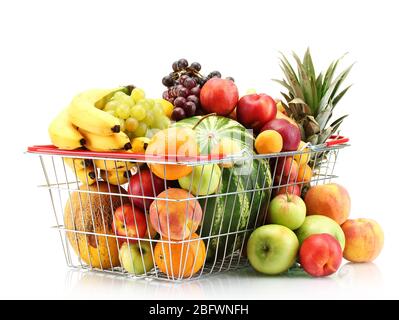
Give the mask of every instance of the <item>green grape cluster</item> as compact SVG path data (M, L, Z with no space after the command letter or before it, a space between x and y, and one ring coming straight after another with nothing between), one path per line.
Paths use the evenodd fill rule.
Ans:
M151 137L156 130L161 130L167 128L170 123L170 119L165 114L163 106L158 102L153 99L146 98L145 93L141 88L134 88L130 95L123 92L116 92L110 101L105 106L103 110L108 113L116 117L120 120L121 130L127 134L130 138L148 136L146 137Z

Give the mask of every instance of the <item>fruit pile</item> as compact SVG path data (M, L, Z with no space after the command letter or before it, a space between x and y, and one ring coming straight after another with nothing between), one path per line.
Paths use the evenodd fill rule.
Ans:
M351 201L347 190L340 185L333 183L309 187L304 199L294 194L281 194L274 197L269 204L266 224L254 230L248 241L247 248L247 256L254 269L262 273L270 275L280 274L294 266L296 261L309 275L318 277L331 275L339 269L343 257L347 260L353 262L370 262L378 256L383 247L384 237L382 229L376 221L369 219L348 219L351 205Z
M150 137L154 131L166 128L170 125L170 117L173 107L170 103L162 99L146 99L144 90L130 86L114 89L96 89L88 90L75 96L68 107L61 112L51 123L49 127L49 135L52 143L60 149L69 150L85 148L91 151L106 152L132 149L133 138Z
M339 89L352 67L333 78L339 61L334 61L326 72L316 75L310 52L306 51L303 61L294 53L297 68L293 68L285 56L280 57L284 80L277 80L288 92L282 93L283 101L262 93L250 92L240 97L237 85L231 77L223 78L218 70L205 76L201 75L202 66L197 62L189 63L185 58L172 63L173 71L161 80L166 89L160 99L148 99L142 89L129 86L106 90L89 90L76 96L68 107L50 124L49 133L54 146L66 150L83 149L99 152L120 152L145 155L145 162L106 160L87 156L91 159L63 158L64 162L81 182L80 190L72 193L65 208L64 221L66 228L78 231L66 235L80 259L95 268L107 269L122 266L126 271L135 275L145 274L154 269L169 276L181 278L190 277L199 272L207 261L212 263L235 253L246 254L254 269L266 274L279 274L286 271L298 261L304 270L314 276L328 275L338 270L342 257L355 262L371 261L378 255L383 245L383 233L377 223L368 219L348 220L350 201L347 191L337 184L316 185L313 178L319 174L325 158L312 151L311 145L325 143L337 130L345 117L330 122L334 108L350 87ZM81 198L82 189L95 194L89 200L86 192ZM254 230L249 238L245 230Z
M172 114L172 119L178 121L185 118L203 114L200 98L201 89L207 81L213 78L221 78L222 76L219 71L212 71L205 77L200 73L201 69L201 65L197 62L194 62L189 65L187 59L182 58L177 61L173 62L172 67L173 71L162 79L162 84L166 86L167 90L163 92L162 96L166 100L172 103L174 107ZM233 77L227 77L228 80L234 81Z

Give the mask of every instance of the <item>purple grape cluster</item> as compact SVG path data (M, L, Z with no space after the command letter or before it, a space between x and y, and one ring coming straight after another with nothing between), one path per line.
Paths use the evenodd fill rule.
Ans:
M174 104L174 109L172 113L172 119L176 121L192 116L201 114L200 97L201 86L204 83L202 75L198 72L201 70L201 66L198 62L194 62L189 65L187 59L180 59L172 64L173 72L163 78L162 82L168 89L163 92L163 98Z
M189 65L188 61L183 58L173 62L172 66L173 72L163 78L161 83L168 88L163 93L163 98L174 104L174 109L172 113L172 119L176 121L196 115L201 115L202 111L200 103L200 94L202 86L210 79L214 77L222 78L220 71L213 71L206 76L201 75L201 66L199 62L194 62ZM235 80L231 77L227 77L233 81Z

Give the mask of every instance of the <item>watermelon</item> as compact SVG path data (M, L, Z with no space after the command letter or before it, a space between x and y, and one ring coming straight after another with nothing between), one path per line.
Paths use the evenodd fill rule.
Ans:
M225 117L217 116L212 116L205 117L195 128L196 135L201 155L208 155L214 147L218 145L222 139L230 139L237 143L244 150L253 150L254 137L246 128L236 121ZM175 123L175 126L188 128L192 129L202 117L200 116L187 118Z
M207 199L201 199L200 203L204 213L202 227L199 231L202 237L214 236L208 240L207 260L218 260L225 256L231 255L235 251L241 249L245 233L238 233L227 236L222 236L218 237L218 235L254 228L257 215L262 216L262 209L266 203L270 200L270 190L253 191L251 190L271 187L272 181L268 162L262 159L255 159L244 165L248 174L240 174L243 172L242 168L234 167L229 169L223 168L222 177L215 197L210 197ZM240 192L240 193L229 195L222 195L231 192Z
M272 185L269 163L262 159L254 159L250 156L254 154L253 149L254 137L246 128L236 121L228 118L212 115L204 118L197 126L197 122L203 117L198 116L184 119L176 123L175 126L190 128L195 130L201 155L208 155L215 146L219 144L222 139L230 139L236 142L249 156L242 161L236 162L232 168L222 168L222 176L219 183L218 189L214 195L199 200L203 211L203 220L201 228L197 231L203 238L210 237L207 241L207 260L218 260L222 257L230 255L235 251L241 249L245 233L220 236L218 235L254 228L257 215L262 216L262 208L270 199L270 190L251 191L268 187ZM228 195L225 193L237 193Z

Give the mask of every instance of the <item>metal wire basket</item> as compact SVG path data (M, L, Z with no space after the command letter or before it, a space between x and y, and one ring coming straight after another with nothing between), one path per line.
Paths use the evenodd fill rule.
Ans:
M59 233L67 265L72 268L109 273L129 277L160 279L175 281L200 278L206 275L247 267L246 242L253 229L266 223L269 200L277 193L304 193L309 186L328 183L335 178L334 170L339 151L348 145L348 139L341 136L334 136L324 144L307 147L300 151L264 155L246 154L220 159L201 157L195 159L163 160L130 153L102 153L80 150L68 151L60 150L52 146L34 146L28 148L28 153L38 156L43 170L45 183L39 186L48 189L55 220L55 228ZM186 177L186 193L174 196L179 185L176 181L161 180L147 168L154 165L161 166L175 165L193 167L191 174ZM295 158L299 164L305 158L313 174L305 178L291 160ZM136 191L127 193L129 182L136 179ZM160 195L158 189L164 190Z

